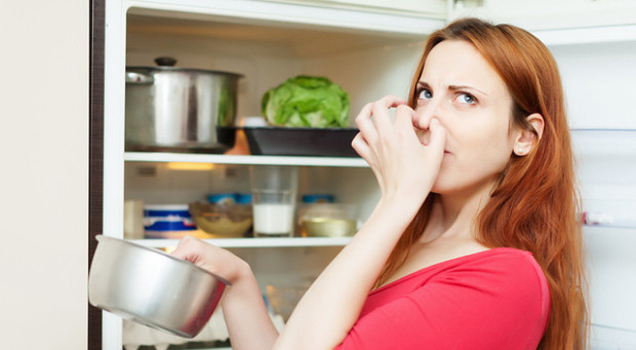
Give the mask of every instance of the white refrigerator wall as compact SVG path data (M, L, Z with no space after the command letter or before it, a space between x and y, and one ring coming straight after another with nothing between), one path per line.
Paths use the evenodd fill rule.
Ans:
M577 156L577 166L584 211L600 213L614 220L612 225L592 227L584 227L583 231L587 254L591 307L591 320L595 327L592 336L605 339L608 349L633 349L636 345L636 262L636 145L636 106L633 102L633 85L636 78L636 42L613 43L559 46L551 48L560 68L566 93L574 146ZM594 129L618 129L608 131Z
M603 43L579 45L564 45L550 48L558 62L565 87L570 119L571 128L619 128L636 130L636 107L633 96L633 87L636 76L636 41L628 42Z

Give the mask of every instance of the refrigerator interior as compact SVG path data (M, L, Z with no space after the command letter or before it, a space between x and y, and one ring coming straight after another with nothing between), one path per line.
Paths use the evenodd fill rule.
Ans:
M146 11L132 8L127 15L126 46L126 66L155 66L154 59L161 56L170 56L177 59L177 67L207 69L233 72L245 75L239 82L237 122L243 117L261 115L261 98L266 91L297 75L327 76L349 93L351 100L351 127L357 111L366 103L388 94L407 96L411 78L423 46L425 36L340 29L306 25L294 25L263 21L216 18L200 18L190 15L153 11L150 16ZM141 199L151 204L184 203L205 199L206 194L222 192L249 192L249 166L215 164L212 171L169 171L169 164L134 162L126 162L125 167L125 199ZM337 203L357 204L357 215L362 221L369 215L379 195L375 179L369 168L301 167L298 195L309 193L335 193ZM331 251L338 248L315 248L237 249L238 253L247 259L260 260L254 264L262 287L271 282L283 284L295 279L302 284L316 275L334 255ZM278 268L264 268L276 263L264 263L268 257L278 256L287 261L297 261L298 254L305 254L315 267L311 272L288 263Z
M560 67L566 92L584 211L601 213L614 219L614 223L583 228L589 274L593 343L596 349L636 349L636 253L636 105L631 102L631 86L636 76L636 42L550 46ZM352 118L364 104L389 93L405 96L425 38L412 35L390 34L347 30L343 32L316 26L289 26L261 21L243 22L224 20L213 21L142 15L133 10L127 17L126 65L153 66L155 57L170 56L177 58L177 67L220 70L240 73L245 76L239 83L238 117L260 115L261 98L264 92L293 76L302 74L326 76L350 93ZM125 165L125 198L158 203L176 200L182 202L201 200L206 194L217 191L247 191L249 168L245 166L222 165L207 173L167 170L167 165L130 162ZM234 248L235 252L247 260L254 268L262 288L269 284L308 284L338 251L339 247L305 247L301 248ZM379 194L371 170L364 168L302 167L299 192L334 192L345 202L361 203L359 215L363 220L369 214ZM154 166L154 176L142 170Z
M411 77L425 37L350 30L337 32L327 28L296 25L292 27L278 23L214 20L180 19L178 15L171 18L128 13L127 21L125 62L127 66L154 66L154 57L171 56L177 59L177 67L229 71L245 75L239 82L237 122L241 117L260 115L261 97L267 90L280 84L289 78L301 74L327 77L338 84L351 95L351 119L364 104L390 93L401 95L407 95ZM207 170L173 170L170 163L130 162L124 163L124 200L141 200L148 204L188 203L205 200L207 194L229 192L250 193L250 165L214 164ZM228 248L249 263L255 274L262 292L266 295L268 286L287 288L306 288L338 253L342 246L321 246L317 247L282 247ZM317 193L333 194L337 203L355 205L357 217L362 221L369 215L379 196L376 180L368 167L338 167L304 166L299 169L298 195ZM134 333L125 331L131 326L128 322L124 327L124 345L130 338L141 339L136 327Z

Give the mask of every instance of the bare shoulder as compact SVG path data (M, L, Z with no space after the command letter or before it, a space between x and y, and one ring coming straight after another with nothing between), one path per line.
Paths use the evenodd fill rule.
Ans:
M468 286L478 287L495 292L503 299L510 299L514 302L535 300L542 304L541 309L549 306L549 289L547 279L541 267L534 257L531 252L513 248L501 247L465 256L461 258L448 261L440 270L438 277L442 279L450 278L452 280L459 278Z
M385 283L386 284L418 271L443 263L464 257L490 250L490 249L475 242L470 241L459 244L416 244L412 247L406 260L393 274Z

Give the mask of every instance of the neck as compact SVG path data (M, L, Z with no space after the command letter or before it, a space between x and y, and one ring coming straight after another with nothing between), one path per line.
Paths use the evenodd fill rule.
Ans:
M490 183L477 189L449 194L439 194L434 198L428 223L420 242L430 242L442 237L449 238L474 239L476 219L479 213L488 201L493 187L495 183Z

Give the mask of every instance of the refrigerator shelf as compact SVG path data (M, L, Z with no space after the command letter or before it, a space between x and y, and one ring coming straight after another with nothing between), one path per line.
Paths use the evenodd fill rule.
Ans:
M213 245L225 248L251 248L274 247L317 247L344 246L349 243L352 237L291 237L287 238L225 238L205 239L204 241ZM136 239L130 241L144 246L156 248L162 248L177 247L179 239Z
M297 156L237 155L204 154L182 153L136 152L126 152L124 156L124 160L129 162L133 161L142 162L173 162L196 163L234 164L253 165L279 165L302 166L319 166L342 167L368 167L368 164L362 158L346 157L319 157Z

